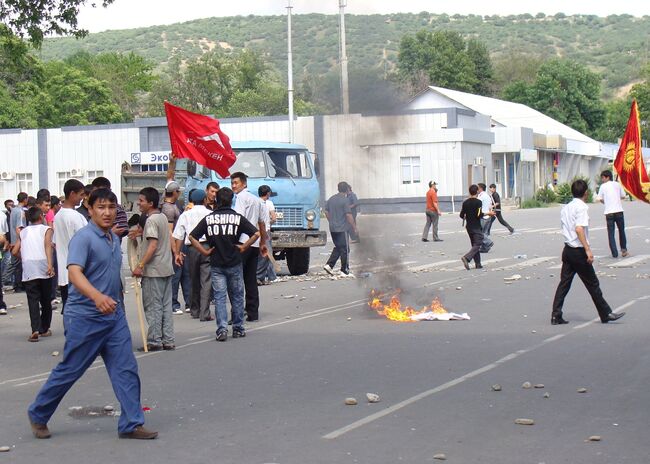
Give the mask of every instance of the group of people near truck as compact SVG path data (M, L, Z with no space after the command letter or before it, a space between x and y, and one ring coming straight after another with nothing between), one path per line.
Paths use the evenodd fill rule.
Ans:
M118 430L120 438L153 439L158 434L145 428L140 399L140 382L125 314L121 243L124 238L137 244L131 276L141 281L143 305L148 326L146 351L175 350L173 305L179 286L188 292L184 299L191 317L211 322L210 302L215 301L216 341L226 342L232 324L232 338L246 337L244 321L252 322L260 320L258 282L276 278L269 256L269 233L274 214L270 186L260 186L257 197L247 190L247 175L238 171L230 176L231 188L209 183L205 189L189 192L188 203L182 213L176 204L181 192L179 184L172 180L167 183L163 202L155 188L146 187L139 191L138 205L141 213L128 219L105 177L99 177L86 186L74 178L65 182L63 204L49 215L51 199L49 192L42 190L33 198L22 191L17 197L18 204L7 215L0 215L0 243L14 255L11 263L18 271L9 270L7 275L17 275L15 291L26 290L31 323L30 343L51 336L52 307L57 288L61 296L65 342L63 360L53 370L28 411L32 432L38 438L50 438L48 422L65 394L98 356L102 356L121 408ZM190 288L180 285L183 268L192 276ZM0 304L5 315L6 309L0 293ZM229 315L226 304L227 297L232 308ZM184 314L179 305L175 314Z

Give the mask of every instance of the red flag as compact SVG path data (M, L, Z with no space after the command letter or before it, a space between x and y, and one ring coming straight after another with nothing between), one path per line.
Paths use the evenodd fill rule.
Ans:
M650 182L641 151L641 136L637 101L633 99L629 120L614 163L614 167L619 176L619 180L622 185L631 195L640 200L645 202L650 203Z
M179 158L189 158L204 166L217 172L221 177L226 178L230 176L229 169L236 160L236 156L232 150L228 136L221 131L220 122L216 119L203 115L191 112L171 104L166 101L164 102L172 153Z

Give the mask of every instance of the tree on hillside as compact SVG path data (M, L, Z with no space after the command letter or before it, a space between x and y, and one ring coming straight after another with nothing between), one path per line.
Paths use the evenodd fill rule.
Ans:
M626 98L612 101L605 103L605 120L602 126L596 132L594 136L598 141L616 143L622 137L625 131L629 116L630 111L631 99Z
M5 27L0 27L0 35L14 34L20 37L26 37L34 46L39 47L46 35L72 35L76 37L83 37L88 31L79 28L77 20L80 7L88 2L88 0L42 0L36 1L14 0L1 0L0 5L0 19ZM102 0L104 8L115 0Z
M543 64L544 60L539 56L515 52L509 52L493 59L494 71L494 76L492 88L493 94L500 97L505 87L514 82L522 82L530 86L534 81L539 67Z
M639 107L640 119L643 138L650 138L650 65L647 65L641 69L641 77L643 81L634 85L630 91L630 97L636 99ZM628 114L629 112L629 104L628 106Z
M179 57L170 60L166 70L154 85L148 99L148 112L150 116L162 115L164 111L163 102L166 100L192 111L205 114L212 114L218 117L237 117L285 114L288 112L287 93L285 86L260 55L247 51L236 54L227 55L220 51L211 51L183 65ZM312 112L313 107L297 97L294 101L296 115Z
M600 97L600 85L601 77L580 64L568 60L554 59L548 61L541 65L532 84L527 84L521 81L515 82L505 88L503 92L503 97L508 100L525 104L575 129L588 135L595 135L605 122L605 109Z
M87 75L105 83L112 93L113 101L121 108L124 120L131 120L137 117L141 117L145 115L144 100L146 92L150 91L156 78L153 74L153 64L144 58L131 52L126 54L111 52L94 55L87 52L79 52L64 60L67 64L82 71Z
M400 42L398 60L398 78L411 94L423 90L422 84L439 86L474 93L484 94L491 74L491 65L487 51L479 42L474 40L468 44L458 32L446 30L431 32L424 30L418 32L415 36L405 35Z

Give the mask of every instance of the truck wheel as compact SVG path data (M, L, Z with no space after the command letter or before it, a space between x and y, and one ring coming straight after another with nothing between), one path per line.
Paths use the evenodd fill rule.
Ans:
M310 248L291 248L286 250L286 258L287 266L292 276L293 275L299 275L307 273L309 269L310 255Z

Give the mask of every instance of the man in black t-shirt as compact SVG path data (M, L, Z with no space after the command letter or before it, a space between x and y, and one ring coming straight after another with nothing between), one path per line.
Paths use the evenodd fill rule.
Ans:
M247 250L260 236L258 229L242 215L234 211L231 206L234 194L230 188L224 187L217 192L217 210L203 218L189 236L190 242L202 255L210 257L210 261L212 276L212 285L215 297L215 310L217 317L216 341L226 341L228 330L228 317L226 305L226 295L228 294L231 303L232 311L233 338L245 337L245 330L243 325L244 315L244 286L242 260L241 254ZM243 234L249 235L248 240L244 244L239 244L239 237ZM204 248L198 240L204 235L209 248Z
M469 190L470 197L463 202L462 208L460 213L460 217L465 220L466 228L472 247L461 259L464 266L468 271L470 268L469 263L473 258L477 269L482 269L480 251L483 240L483 233L481 224L482 210L482 202L477 198L478 190L478 185L470 185Z

